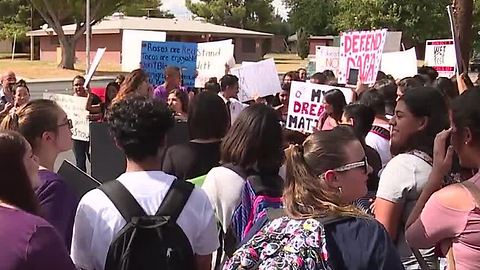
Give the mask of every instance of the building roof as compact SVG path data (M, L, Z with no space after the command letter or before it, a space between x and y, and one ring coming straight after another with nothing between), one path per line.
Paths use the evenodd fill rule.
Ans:
M112 34L119 33L123 30L139 30L160 31L165 32L168 34L186 34L190 33L199 34L210 34L214 36L226 36L230 37L235 36L250 37L269 38L273 37L273 34L248 30L237 28L218 25L205 22L201 20L193 20L158 18L132 17L115 15L113 16L107 17L92 27L92 34ZM45 30L43 29L27 32L27 36L39 36L56 35L51 27ZM62 26L66 35L71 35L75 32L76 26L75 24Z

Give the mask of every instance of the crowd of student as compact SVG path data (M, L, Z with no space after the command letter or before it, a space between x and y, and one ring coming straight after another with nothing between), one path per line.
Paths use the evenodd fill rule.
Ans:
M339 86L332 71L316 73L308 78L305 69L285 73L277 96L259 97L248 103L241 103L236 97L239 91L238 77L227 74L219 80L213 78L207 82L204 89L189 89L182 86L180 69L169 66L165 71L165 83L155 87L149 84L148 75L139 69L107 85L103 99L84 86L85 79L78 75L72 82L73 95L86 97L89 121L106 121L116 144L126 156L126 171L116 179L78 198L73 191L54 170L54 163L60 153L73 149L78 167L86 172L86 161L89 157L89 142L71 140L72 123L62 108L50 100L29 100L29 89L24 81L17 82L13 71L3 74L0 92L0 170L4 172L0 179L0 270L27 269L152 269L138 262L148 257L152 262L169 264L174 269L443 269L447 260L449 269L476 269L480 264L480 187L478 170L480 163L480 88L473 85L465 74L454 79L442 78L431 68L421 67L417 76L396 81L380 72L373 87L360 82L352 89L353 103L347 104L343 91L336 89L325 92L319 124L312 135L286 130L291 81L302 81ZM181 121L187 123L189 139L171 145L167 132ZM155 235L141 238L141 229L165 226L171 226ZM169 249L149 248L155 236L168 243ZM138 215L167 217L148 219L148 227ZM177 195L178 190L184 190L183 202Z

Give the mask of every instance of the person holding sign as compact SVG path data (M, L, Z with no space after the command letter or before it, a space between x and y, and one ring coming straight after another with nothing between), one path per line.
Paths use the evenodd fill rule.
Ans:
M14 130L18 131L25 137L32 147L32 151L39 159L40 168L38 172L39 178L39 183L34 187L41 209L44 218L55 227L64 241L66 248L70 248L74 218L78 200L75 194L58 174L54 173L54 164L59 154L72 148L71 132L72 124L71 120L67 118L66 113L53 101L49 100L39 99L30 102L23 106L16 113L6 116L0 125L2 130Z
M0 250L1 270L50 269L75 270L76 269L68 255L67 250L54 227L40 217L42 213L38 206L38 202L34 195L33 186L38 186L38 159L32 152L31 146L20 134L10 131L0 131L0 170L4 172L0 180L0 242L2 246Z
M180 68L173 66L168 66L165 70L164 75L165 73L165 83L155 88L154 91L153 96L158 99L164 102L167 102L167 99L170 92L176 89L186 92L188 91L185 87L181 86L181 72Z

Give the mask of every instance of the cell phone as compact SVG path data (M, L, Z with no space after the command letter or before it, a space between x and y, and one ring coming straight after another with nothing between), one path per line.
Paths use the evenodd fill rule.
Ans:
M349 74L347 82L348 85L357 85L358 77L359 73L359 69L356 69L352 68L349 70Z

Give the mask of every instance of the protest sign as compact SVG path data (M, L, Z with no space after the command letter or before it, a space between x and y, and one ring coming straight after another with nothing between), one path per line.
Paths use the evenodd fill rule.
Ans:
M122 31L122 52L121 56L122 72L131 72L132 70L140 68L141 58L141 51L142 41L153 41L162 42L166 41L166 33L157 31L131 30L126 29Z
M89 141L89 122L88 117L89 113L86 109L87 98L61 94L44 93L43 98L55 101L65 112L67 116L72 122L73 126L72 131L72 139L84 141Z
M453 39L445 39L441 40L426 40L425 59L425 65L434 68L438 72L440 77L445 77L449 78L455 75L456 58L456 54L455 47Z
M252 100L256 97L264 97L269 95L273 95L280 91L281 87L275 63L273 59L268 59L255 63L251 63L235 68L231 69L231 74L237 76L239 79L239 92L238 97L241 102Z
M198 73L197 77L195 79L195 87L203 88L208 79L212 77L217 77L219 80L225 73L225 64L229 65L229 67L233 67L235 65L234 54L234 45L232 44L232 40L224 40L226 41L221 41L201 43L198 44L197 59L197 65L196 69Z
M82 197L89 191L96 188L101 185L101 183L84 172L67 160L64 160L60 168L59 167L58 173L63 179L68 186L77 194L78 198ZM113 180L113 178L109 180Z
M291 87L289 101L288 113L286 127L288 129L297 131L313 133L314 128L316 127L323 111L323 107L322 105L325 92L334 89L338 89L343 92L347 103L351 103L353 96L352 90L348 88L342 88L333 86L299 82L293 81Z
M99 48L96 53L93 61L88 72L87 73L85 79L84 87L86 88L90 82L94 74L97 69L102 58L106 50L106 48Z
M341 34L340 49L340 57L338 81L340 83L346 83L349 76L350 69L358 69L360 78L361 81L366 84L373 84L376 80L377 73L380 69L381 59L386 38L387 30L383 28L383 30L347 32Z
M340 49L339 47L321 46L316 46L316 52L315 56L316 62L316 72L322 72L326 70L332 70L334 73L336 77L338 77L339 63L339 55Z
M165 68L169 66L175 66L181 69L183 86L194 87L195 83L197 54L197 43L173 42L154 42L144 41L142 42L141 59L141 66L149 76L150 82L154 86L163 84L165 80L164 73Z
M414 76L417 74L417 60L415 48L408 49L410 50L396 52L384 53L382 57L381 70L386 74L392 75L396 79L401 79Z

